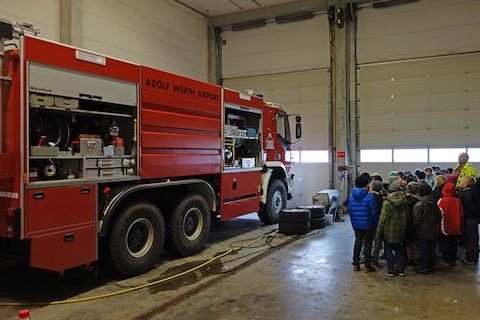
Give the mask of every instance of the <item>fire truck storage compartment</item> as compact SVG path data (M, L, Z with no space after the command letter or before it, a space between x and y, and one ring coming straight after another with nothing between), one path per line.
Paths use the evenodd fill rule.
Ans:
M82 265L88 264L97 260L97 251L96 230L95 223L90 223L79 227L73 228L68 228L55 232L36 236L31 238L30 251L30 266L43 269L59 272Z
M29 150L29 182L34 184L45 181L91 179L130 179L138 175L136 150L137 132L137 84L90 75L30 62L29 67Z
M84 223L95 221L95 191L93 185L82 185L76 186L51 188L31 189L27 190L26 209L26 235L30 234L62 227L69 226L73 226Z
M255 108L242 106L225 102L224 135L224 168L229 170L233 169L259 167L261 166L261 145L260 141L261 123L261 110Z
M31 238L30 255L30 266L61 272L69 268L89 263L97 259L95 198L96 190L94 185L81 185L77 186L27 190L25 228L27 237Z

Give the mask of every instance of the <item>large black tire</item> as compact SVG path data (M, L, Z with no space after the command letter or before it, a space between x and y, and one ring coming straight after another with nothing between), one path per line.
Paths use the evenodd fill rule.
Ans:
M258 214L259 218L263 223L268 224L273 224L278 222L280 213L286 207L287 201L287 194L285 185L282 181L277 179L273 181L270 185L268 189L267 196L267 202L264 206L262 210Z
M322 205L303 205L305 206L300 206L297 208L302 209L306 209L310 210L312 219L320 219L324 217L326 213L326 210L324 206Z
M305 222L295 223L289 223L283 222L279 223L279 233L288 235L299 234L305 234L311 231L311 226L309 221Z
M311 220L311 213L309 210L305 209L285 209L283 210L282 210L279 217L279 221L280 223L284 222L289 223L300 223L307 222Z
M107 252L111 265L116 272L124 276L131 276L141 274L154 267L158 261L162 253L165 239L165 223L161 211L154 205L148 202L143 201L132 204L125 208L114 222L108 235L107 244L108 247Z
M182 199L172 214L167 224L167 231L166 248L169 253L177 257L183 257L192 255L203 250L210 231L211 223L211 212L204 198L197 194L189 194Z

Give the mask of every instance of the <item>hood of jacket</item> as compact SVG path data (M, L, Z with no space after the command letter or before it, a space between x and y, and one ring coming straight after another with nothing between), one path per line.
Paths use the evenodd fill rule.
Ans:
M431 195L428 195L421 197L420 200L423 206L429 207L435 205L436 205L436 203L435 198Z
M367 189L363 188L359 188L355 187L352 191L352 196L356 201L361 200L366 197L368 193Z
M386 201L390 202L393 206L397 207L405 204L407 200L406 197L405 193L401 191L396 191L398 192L395 192L387 194L387 196Z
M451 196L449 197L456 196L456 186L454 183L448 182L444 185L444 186L442 190L442 197L446 197Z

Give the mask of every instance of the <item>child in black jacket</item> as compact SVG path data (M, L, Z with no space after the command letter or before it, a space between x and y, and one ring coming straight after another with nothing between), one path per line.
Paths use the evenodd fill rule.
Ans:
M434 255L437 226L441 219L441 213L433 196L432 195L432 190L428 184L420 184L419 189L420 200L414 205L412 215L412 226L414 230L420 252L420 264L419 273L427 273L434 267Z

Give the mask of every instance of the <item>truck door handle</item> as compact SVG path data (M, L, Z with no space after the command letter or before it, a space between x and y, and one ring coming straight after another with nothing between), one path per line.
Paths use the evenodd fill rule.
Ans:
M85 194L83 195L88 194L90 193L90 188L82 188L81 190L81 194Z
M75 234L73 233L69 233L71 234L65 234L64 237L64 242L70 242L75 240Z
M35 192L33 196L33 198L38 200L43 199L44 199L45 195L44 196L44 192Z

